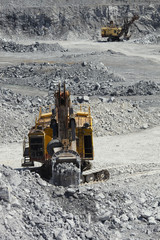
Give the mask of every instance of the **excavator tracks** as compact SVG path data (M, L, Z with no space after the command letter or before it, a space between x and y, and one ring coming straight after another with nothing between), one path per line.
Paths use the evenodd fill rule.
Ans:
M56 163L51 160L49 161L48 161L40 167L34 167L24 168L30 170L31 172L35 172L39 174L43 179L52 184L58 186L68 187L69 186L73 186L77 187L84 184L95 183L99 182L106 181L110 178L110 174L108 170L104 169L99 169L87 170L83 172L81 172L79 167L78 167L72 162L63 162L55 164Z
M87 183L91 182L104 181L109 179L110 177L109 171L105 169L91 169L93 170L88 170L83 172L82 175L82 183Z
M51 177L50 183L55 184L53 185L67 186L72 185L77 186L81 184L82 183L87 183L97 181L101 181L108 180L110 175L109 174L108 170L104 169L92 169L84 171L81 171L81 161L80 157L78 153L72 150L66 150L68 151L61 150L57 152L52 156L52 179Z

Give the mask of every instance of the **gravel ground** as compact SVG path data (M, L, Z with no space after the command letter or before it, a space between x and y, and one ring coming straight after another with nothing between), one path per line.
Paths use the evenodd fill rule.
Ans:
M2 239L34 239L112 239L159 239L160 233L159 223L160 219L159 212L160 205L158 192L159 186L158 182L160 178L159 171L153 171L150 176L147 172L125 175L119 175L115 178L107 182L91 184L82 186L77 190L73 188L65 188L55 187L43 181L39 176L28 171L16 171L1 165L0 170L1 181L0 190L1 197L0 206L0 210L3 216L0 221L0 229Z
M1 239L22 239L54 239L58 240L73 239L108 239L112 240L129 239L159 239L160 234L159 223L159 197L158 193L159 186L158 182L160 177L159 150L159 85L153 81L149 82L141 81L131 86L129 80L123 77L121 81L112 81L114 91L121 92L121 96L98 94L97 89L93 91L89 90L87 95L71 96L76 109L79 102L90 104L93 116L94 130L94 140L95 159L92 167L107 168L110 173L110 181L85 185L77 189L71 188L55 187L43 181L38 175L22 170L14 170L8 167L1 166L0 209L3 215L0 224ZM29 65L22 65L23 72L20 66L7 68L3 66L1 70L4 74L1 80L1 127L1 150L0 163L20 169L22 156L22 138L34 122L39 106L45 106L54 101L52 94L56 85L56 80L54 87L48 91L48 83L37 81L37 88L28 84L28 77L32 85L31 78L42 79L45 75L37 73L40 65L28 63ZM98 76L99 65L94 62L95 73L91 77ZM43 64L44 71L58 65L47 65ZM14 70L18 71L19 77L13 79ZM80 76L85 76L86 71L82 73L79 67ZM108 69L104 68L104 64L99 64L103 68L108 74ZM128 88L133 90L126 94ZM60 79L64 79L62 67L62 75ZM37 96L32 92L36 89ZM86 83L92 80L86 78ZM31 72L26 69L34 68ZM127 57L131 62L131 56ZM72 74L76 74L75 68ZM74 87L77 81L73 81ZM147 94L151 90L153 94ZM109 70L114 72L114 68Z
M22 4L21 0L15 2L8 0L2 2L1 14L0 51L0 170L0 239L5 240L19 239L62 240L160 240L160 204L159 185L160 177L159 146L160 91L159 22L160 18L158 2L134 1L136 5L126 5L123 1L115 2L104 1L100 6L96 0L91 2L65 1L26 1ZM90 104L93 118L95 158L93 162L93 168L108 168L111 178L107 181L80 185L79 188L67 187L56 187L42 180L38 174L21 168L22 150L22 140L33 124L40 106L44 107L54 103L54 92L59 82L63 83L64 79L72 95L74 109L78 108L80 103L85 104ZM112 19L121 23L124 16L131 16L135 11L140 15L140 19L132 27L132 39L128 42L101 42L99 38L99 28Z

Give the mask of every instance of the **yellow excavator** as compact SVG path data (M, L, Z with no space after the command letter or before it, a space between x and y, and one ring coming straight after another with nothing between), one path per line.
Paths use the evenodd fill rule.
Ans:
M80 110L74 113L71 103L69 91L66 91L65 82L62 91L59 83L59 90L55 94L55 105L53 109L48 112L44 113L40 110L38 119L36 119L35 124L30 130L28 135L28 139L24 141L23 162L22 167L33 166L35 162L39 162L43 165L39 168L39 172L42 177L48 180L55 185L67 186L72 185L78 185L81 183L93 181L104 180L109 179L109 172L105 169L92 169L92 162L94 158L93 141L93 133L91 112L89 105L87 110L84 111L80 106Z
M129 29L131 25L134 21L139 19L139 17L138 15L134 15L130 21L129 22L127 18L126 20L125 18L124 23L122 27L118 27L117 25L112 22L114 21L110 21L110 24L107 26L101 28L101 37L103 38L107 38L107 41L120 41L121 39L124 40L129 40L131 36L132 35L128 35Z

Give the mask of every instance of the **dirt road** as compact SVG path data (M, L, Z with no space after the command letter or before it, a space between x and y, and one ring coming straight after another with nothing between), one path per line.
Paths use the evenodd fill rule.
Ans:
M141 132L117 136L110 136L95 138L94 139L95 160L93 164L94 167L103 167L112 168L131 165L146 164L160 164L160 140L159 142L160 136L160 127L156 127L154 128L145 130ZM14 168L18 168L21 167L22 153L22 143L13 143L9 145L2 144L0 147L0 163L10 166Z
M137 164L147 164L152 163L159 164L160 162L160 127L155 127L155 128L142 131L142 132L128 134L126 135L115 136L101 137L97 138L94 140L95 146L95 159L96 165L113 167L122 165L122 166L126 165Z

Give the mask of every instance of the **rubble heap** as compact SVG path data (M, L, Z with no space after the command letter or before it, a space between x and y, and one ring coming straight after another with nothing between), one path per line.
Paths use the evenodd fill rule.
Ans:
M28 170L24 170L19 171L0 165L0 211L1 215L0 224L0 234L2 239L12 240L13 238L17 240L22 239L27 240L32 239L49 240L53 239L58 240L65 240L69 239L74 240L84 240L89 239L98 240L132 239L146 239L150 238L159 239L160 230L159 226L160 216L160 204L158 192L158 186L157 179L159 179L159 174L150 181L150 177L144 176L140 181L136 183L136 188L134 187L136 178L126 178L123 174L123 180L119 181L117 179L102 183L92 184L82 186L78 189L71 188L56 187L42 180L37 173L32 173Z
M42 51L40 52L56 51L65 52L66 50L61 46L57 43L53 44L49 44L36 42L34 44L28 45L18 44L14 42L10 41L7 41L0 39L0 49L1 51L12 52L31 52Z

